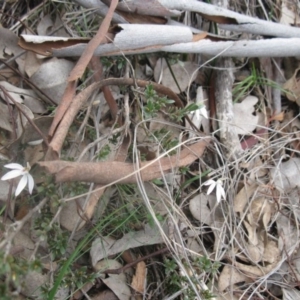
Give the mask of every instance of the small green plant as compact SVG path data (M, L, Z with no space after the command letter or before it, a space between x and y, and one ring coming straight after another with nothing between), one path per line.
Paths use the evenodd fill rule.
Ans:
M158 130L156 130L152 133L153 135L153 136L149 138L153 140L153 141L157 141L159 142L162 149L166 151L167 151L173 148L178 145L179 142L177 138L173 138L170 131L169 132L166 128L162 128ZM170 156L171 155L176 153L175 149L174 151L170 152Z
M246 78L242 81L237 84L233 90L233 94L234 102L235 103L239 101L251 92L255 87L260 86L267 86L274 87L282 91L286 92L278 83L261 76L257 70L254 64L252 64L251 71L251 75Z
M11 255L5 255L4 251L0 251L0 292L1 300L7 300L14 299L13 295L13 291L18 289L22 284L25 277L28 272L33 271L41 271L42 266L40 260L29 261L19 258L14 257Z
M104 146L99 152L97 156L98 159L102 161L105 160L111 151L111 149L109 145L108 144Z
M54 218L53 214L48 206L42 209L40 217L36 218L34 222L34 228L38 237L42 240L46 240L49 246L50 253L52 260L57 260L64 256L67 248L68 242L68 238L69 234L60 228L59 224L55 222L52 225L53 216Z
M167 259L164 261L165 271L166 277L168 281L167 285L168 287L168 293L175 293L182 290L183 299L190 300L188 299L193 299L197 296L192 286L185 289L181 289L183 288L184 285L190 286L190 281L196 285L194 286L199 286L198 279L192 276L188 279L187 277L180 274L178 269L177 262L173 259ZM221 264L217 262L211 262L208 258L203 256L195 259L191 261L191 265L194 269L195 273L200 274L206 275L201 277L205 280L214 275L218 270ZM208 300L214 297L210 290L206 290L202 289L199 293L204 299ZM186 266L187 268L190 266Z
M174 100L171 100L166 97L162 97L158 96L157 92L154 90L153 85L149 84L145 89L145 96L147 101L146 106L145 106L143 111L145 119L156 117L158 112L163 108L164 108L169 104L175 103L174 102Z
M170 108L169 113L171 120L173 120L175 122L181 122L182 120L186 115L199 109L202 108L202 105L199 105L195 103L192 103L187 106L183 108L177 109L179 108Z
M116 56L118 57L102 57L101 60L102 63L105 68L110 68L115 66L119 71L124 68L126 64L126 60L125 58L121 56Z

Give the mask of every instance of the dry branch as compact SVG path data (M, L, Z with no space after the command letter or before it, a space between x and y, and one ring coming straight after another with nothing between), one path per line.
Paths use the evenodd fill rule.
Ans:
M105 56L126 55L144 53L150 53L162 51L167 52L190 53L195 53L213 56L219 55L225 57L287 57L300 56L300 38L292 38L288 39L280 38L273 38L275 39L240 41L220 41L216 42L206 39L195 42L181 42L170 45L164 46L159 45L149 46L147 48L123 49L122 46L117 47L112 44L101 45L96 50L94 54L96 56ZM81 55L86 46L84 43L60 49L52 49L53 56L60 57L75 57ZM132 41L136 40L134 33L128 38ZM27 38L24 34L22 37ZM143 31L147 31L146 27Z
M58 154L60 151L66 136L70 127L71 126L76 115L82 106L96 89L102 88L103 86L112 85L137 85L140 87L145 87L151 83L156 91L167 96L174 101L175 105L180 108L184 107L179 97L173 91L168 88L156 83L142 80L136 80L129 78L110 78L100 82L92 84L74 98L72 104L69 108L67 112L64 116L59 125L50 143L49 151ZM193 127L193 124L187 116L187 119Z
M217 6L194 0L159 0L159 2L167 8L172 9L188 11L198 12L205 18L212 21L219 23L219 28L232 31L254 33L252 34L282 37L296 37L300 38L300 29L298 28L285 25L273 22L262 20L255 18L243 15L221 7Z
M136 173L139 173L144 182L157 178L161 178L163 173L168 171L174 168L188 165L200 157L201 157L207 145L209 144L210 138L205 138L195 144L188 146L179 153L181 154L140 163L140 168L136 171L135 164L114 161L112 162L92 162L82 163L63 161L47 161L38 163L41 167L45 167L48 172L55 175L57 182L78 181L98 183L104 185L110 184L115 182L122 183L136 183Z

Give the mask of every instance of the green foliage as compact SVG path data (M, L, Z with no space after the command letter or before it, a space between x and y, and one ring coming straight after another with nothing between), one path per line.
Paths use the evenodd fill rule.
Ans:
M214 275L216 274L221 265L219 262L213 262L206 257L207 256L203 256L195 259L193 263L196 267L200 268L201 271Z
M147 217L147 221L149 225L149 226L153 228L155 225L154 219L152 215L149 213L145 216ZM157 213L156 215L155 213L155 217L159 222L163 222L165 219L161 214Z
M17 289L22 285L24 279L26 274L31 271L41 271L42 266L40 260L29 261L19 258L14 257L11 255L5 255L4 251L0 251L0 292L1 300L9 300L13 298L12 290Z
M103 65L105 68L109 68L116 67L119 71L123 69L126 65L126 59L124 57L120 56L115 56L117 57L111 56L113 57L101 57L101 61Z
M173 120L175 122L181 122L184 117L188 114L201 108L202 106L195 103L192 103L185 107L180 109L176 108L171 108L169 111L169 115L172 121Z
M240 100L249 94L255 87L262 86L262 87L267 86L271 86L269 87L280 89L281 91L285 91L286 90L282 89L280 85L273 81L261 76L257 70L254 64L252 64L251 71L251 75L246 78L242 81L237 84L233 90L233 93L234 103L238 102Z
M97 156L99 160L103 160L101 161L105 160L111 151L111 149L109 145L108 144L103 147L102 148L99 152Z
M41 212L40 217L35 219L34 224L34 228L36 231L37 236L39 236L41 240L46 240L49 246L50 253L52 260L57 260L64 256L67 248L68 243L68 239L69 233L61 229L58 223L52 223L53 215L49 208L50 207L45 207Z
M157 141L159 142L162 149L166 151L167 151L173 148L178 145L179 142L177 138L172 138L171 132L169 131L165 128L160 128L162 129L156 130L152 133L153 135L153 136L149 138L153 140L153 141ZM175 149L174 151L170 152L170 156L171 155L176 153Z
M143 111L145 119L147 119L155 117L159 111L160 110L170 104L174 103L174 100L171 100L166 97L162 97L158 96L157 92L154 90L153 85L149 84L145 89L145 96L147 101L146 106L145 106Z
M188 299L193 299L196 297L196 293L192 287L188 287L187 289L182 289L185 285L189 286L191 280L194 284L199 286L198 279L192 276L188 279L186 276L180 275L176 261L173 259L166 259L164 262L166 278L167 280L168 293L173 294L181 290L183 291L183 299L190 300ZM199 274L205 273L207 277L212 276L216 273L220 266L220 263L216 262L212 262L206 257L200 257L191 262L191 265L194 269L194 271L199 270ZM199 293L203 298L208 300L214 297L210 290L201 290Z

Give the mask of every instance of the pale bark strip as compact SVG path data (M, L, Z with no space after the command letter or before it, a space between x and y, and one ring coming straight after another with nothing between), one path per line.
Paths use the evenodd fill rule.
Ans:
M94 56L106 56L127 55L145 53L150 53L162 51L166 52L189 53L195 53L213 56L219 55L225 57L287 57L300 56L300 38L292 38L288 39L278 38L274 38L274 39L242 41L222 41L214 42L208 39L201 40L196 42L179 42L168 46L156 45L150 46L143 48L137 48L129 50L122 49L122 47L117 48L112 44L100 45L95 51ZM85 43L76 45L60 49L53 49L52 54L57 57L73 57L80 56L86 47ZM133 34L130 38L131 40L135 40L135 35Z
M227 158L231 160L235 159L241 156L243 152L240 143L239 138L234 126L230 126L233 122L234 118L233 107L232 88L234 81L233 69L234 65L231 58L220 58L216 65L216 67L221 69L216 71L215 95L216 105L216 113L218 122L220 129L220 141L224 144ZM228 3L224 0L223 4L225 7ZM226 35L225 31L223 34ZM217 0L212 0L215 2Z
M180 16L181 12L177 10L171 10L160 4L160 2L156 0L132 0L128 1L128 0L127 1L123 1L118 4L117 9L122 11L140 14L143 15L157 16L164 17L169 17ZM110 4L111 0L103 0L101 1L105 3L108 5Z
M94 9L95 13L100 15L104 17L107 15L109 8L103 3L99 0L73 0L73 2L75 2L84 7L88 9ZM116 23L129 23L123 17L114 12L112 19L113 22Z
M247 32L260 35L264 35L282 37L300 37L300 29L295 27L288 26L281 24L273 22L262 20L255 18L243 15L221 7L194 0L159 0L159 2L167 8L181 10L197 12L203 15L205 18L213 20L217 22L219 21L219 26L221 29L240 32ZM227 23L222 25L222 22Z
M50 174L55 174L56 180L58 182L78 181L99 183L100 184L105 185L117 182L120 183L136 183L136 173L139 172L143 181L148 181L157 178L161 178L164 172L168 171L175 167L187 166L200 157L201 157L205 149L209 144L211 138L207 137L192 145L186 146L179 154L168 157L159 158L154 160L140 163L140 169L135 171L135 165L131 163L119 162L115 161L111 162L92 162L82 163L63 161L47 161L38 163L41 167L45 167Z

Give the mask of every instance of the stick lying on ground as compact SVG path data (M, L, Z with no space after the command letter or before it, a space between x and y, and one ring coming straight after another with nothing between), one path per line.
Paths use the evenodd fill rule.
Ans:
M140 167L137 171L136 164L112 161L114 162L94 162L80 163L64 161L51 161L39 162L38 166L45 167L48 172L55 175L57 182L82 181L85 182L93 182L105 185L116 182L121 183L136 183L136 174L139 172L143 181L148 181L157 178L161 178L163 173L175 168L185 166L190 164L197 159L202 156L205 149L209 144L210 138L208 137L192 145L185 145L185 148L178 154L168 157L158 158L154 160L139 163Z

